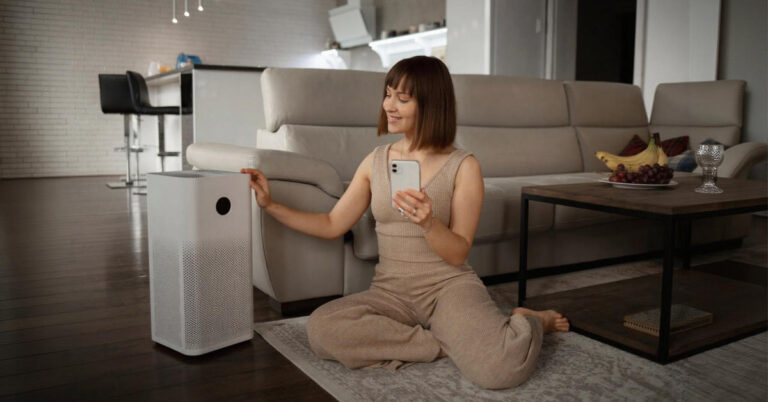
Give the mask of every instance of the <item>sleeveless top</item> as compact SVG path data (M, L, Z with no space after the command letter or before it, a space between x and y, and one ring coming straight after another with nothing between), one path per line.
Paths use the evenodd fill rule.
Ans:
M371 210L376 222L375 230L377 234L379 254L381 258L406 262L434 262L443 261L441 257L434 252L426 240L422 228L405 217L392 207L389 173L388 152L392 144L388 144L377 147L374 152L373 165L371 169ZM450 228L451 205L456 174L461 163L470 153L460 149L455 149L448 157L442 166L437 170L432 178L424 185L426 193L432 202L432 213L434 217Z

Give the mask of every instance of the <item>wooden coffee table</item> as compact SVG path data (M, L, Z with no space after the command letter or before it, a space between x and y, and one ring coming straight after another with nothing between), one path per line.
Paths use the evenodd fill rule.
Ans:
M700 194L693 191L701 182L701 177L675 178L679 184L674 187L650 190L618 189L608 184L595 182L575 184L522 187L521 210L519 281L519 305L537 309L557 309L570 319L572 330L663 364L766 330L768 326L766 306L765 268L723 263L690 269L690 233L692 219L760 211L768 208L768 185L761 181L719 178L717 183L725 192L720 194ZM541 296L526 300L528 213L530 200L626 215L658 221L664 228L663 270L660 274ZM675 302L696 306L716 315L714 324L670 336L670 311L673 299L673 280L675 284ZM623 327L623 315L660 307L661 311L660 333L657 337ZM750 282L713 274L733 267L762 279ZM683 271L674 272L675 240L680 234Z

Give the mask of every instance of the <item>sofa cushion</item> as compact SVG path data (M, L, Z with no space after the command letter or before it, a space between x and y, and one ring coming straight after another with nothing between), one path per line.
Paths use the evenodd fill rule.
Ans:
M496 186L490 183L488 179L484 179L484 195L482 208L475 236L475 242L492 241L504 237L506 227L504 218L507 208L506 203L508 197L504 188L500 186Z
M377 235L375 229L375 219L369 206L358 222L355 224L351 230L353 235L353 249L354 255L358 258L366 260L378 259L378 248Z
M376 136L376 127L333 127L294 125L282 125L276 133L260 131L257 137L257 146L260 148L279 149L319 158L331 164L338 172L343 181L351 180L361 161L379 145L394 142L402 138L402 134L391 134Z
M532 128L508 128L459 126L457 130L456 146L472 152L480 163L484 177L503 177L524 176L562 172L577 172L582 170L582 159L578 140L572 127Z
M607 172L611 170L601 161L595 155L596 152L603 151L615 154L619 154L623 148L634 135L646 138L649 137L647 126L618 128L610 127L577 127L576 130L580 144L584 167L584 172Z
M672 83L658 85L655 94L650 125L651 132L659 132L664 137L687 135L690 137L690 148L695 149L704 140L713 139L730 147L739 143L743 115L743 99L746 82L739 80L725 80L723 81Z
M641 90L637 86L626 84L602 82L570 81L564 83L567 94L571 125L578 126L601 127L629 127L648 126L648 121Z
M569 124L568 108L564 89L561 81L494 75L452 75L457 103L457 123L461 126L510 127L550 127L565 126Z
M554 205L552 221L552 228L556 230L561 229L588 226L594 224L615 221L628 218L621 215L613 214L590 210L559 205ZM533 176L513 178L509 180L525 183L528 185L543 185L566 184L585 183L594 182L607 175L600 173L578 172L580 173L558 174ZM519 214L516 222L519 226ZM532 201L531 205L538 204ZM552 206L554 204L543 204Z
M674 126L689 126L710 127L731 126L742 127L743 98L746 82L739 80L724 80L722 81L692 82L659 84L655 92L651 120L651 125Z
M265 117L267 130L275 132L283 125L287 124L321 126L361 126L376 127L383 97L385 73L377 72L342 70L280 68L268 68L262 73L261 82Z
M519 232L520 224L521 188L535 184L518 177L506 177L504 178L485 178L486 195L483 206L484 214L487 204L495 205L499 213L489 214L488 218L493 218L492 224L487 224L478 228L476 240L482 242L517 236ZM553 218L553 204L533 202L529 206L529 232L541 232L549 230L552 226Z

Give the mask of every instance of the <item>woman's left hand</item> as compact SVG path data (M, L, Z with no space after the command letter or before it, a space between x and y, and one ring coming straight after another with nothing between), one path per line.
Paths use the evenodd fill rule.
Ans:
M411 189L404 191L398 191L393 200L398 207L402 215L413 222L421 226L423 229L428 230L432 223L432 201L427 195L424 189L420 191Z

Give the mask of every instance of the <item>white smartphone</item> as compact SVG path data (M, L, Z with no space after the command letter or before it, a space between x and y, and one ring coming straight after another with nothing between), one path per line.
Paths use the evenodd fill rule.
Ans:
M419 191L421 182L420 177L420 165L418 161L414 160L392 160L389 165L391 196L394 199L396 192L411 189ZM396 209L399 207L392 201L392 207Z

